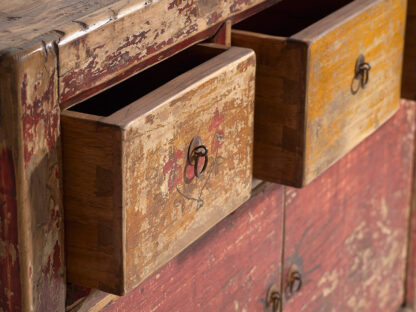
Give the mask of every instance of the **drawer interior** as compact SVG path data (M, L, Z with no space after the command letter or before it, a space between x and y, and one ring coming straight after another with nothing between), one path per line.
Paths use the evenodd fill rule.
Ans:
M283 0L275 5L233 26L236 29L276 36L289 37L295 34L314 23L344 6L354 1L352 0L318 0L314 1L308 0Z
M218 55L225 51L226 47L210 45L197 45L183 51L168 59L163 61L132 77L72 107L68 110L82 113L106 117L111 115L126 106L182 74Z

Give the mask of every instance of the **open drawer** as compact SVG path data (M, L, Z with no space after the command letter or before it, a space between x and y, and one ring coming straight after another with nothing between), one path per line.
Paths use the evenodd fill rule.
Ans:
M232 45L253 48L257 56L255 129L253 175L260 179L300 187L306 185L372 133L396 112L399 106L403 42L406 0L320 0L316 1L302 0L284 0L272 7L236 25L232 35Z
M133 288L248 199L251 191L252 169L253 113L255 79L255 56L253 51L239 47L227 49L197 45L62 113L64 196L66 231L67 277L70 282L122 295Z

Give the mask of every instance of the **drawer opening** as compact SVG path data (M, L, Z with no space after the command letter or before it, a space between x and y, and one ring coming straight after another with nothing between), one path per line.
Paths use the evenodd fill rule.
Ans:
M233 26L234 29L242 30L265 34L274 36L289 37L293 35L346 5L354 1L352 0L320 0L316 1L304 0L283 0L275 5Z
M92 115L107 117L126 106L137 100L145 95L167 83L173 79L224 52L226 48L201 45L196 45L181 52L167 59L104 91L68 109L68 110Z

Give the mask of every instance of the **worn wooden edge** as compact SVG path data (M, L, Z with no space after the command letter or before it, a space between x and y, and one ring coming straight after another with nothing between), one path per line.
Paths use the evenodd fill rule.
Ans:
M404 303L404 307L403 311L412 311L416 309L416 148L413 155L412 180L411 196L409 206L408 240L407 249L407 256L405 282L405 289L403 301ZM416 102L407 100L402 100L404 104L408 103L411 105L416 105ZM413 122L416 124L416 118Z
M309 26L297 33L290 37L293 39L308 42L313 42L330 32L336 28L340 25L345 23L369 9L369 7L376 5L384 0L355 0L350 3L334 12L321 19L315 23Z
M55 122L48 124L48 118L54 118L52 111L43 111L43 107L36 107L40 111L33 110L34 105L48 105L46 99L39 102L38 94L34 95L35 98L28 97L26 93L28 88L34 88L34 93L45 92L43 96L50 93L52 98L52 110L57 107L53 101L57 99L57 64L56 46L57 34L50 33L24 44L18 48L3 49L0 53L1 72L7 67L7 73L1 73L0 85L6 83L6 77L11 75L9 89L1 94L1 106L7 110L7 123L13 127L8 136L10 138L9 145L12 151L15 171L16 185L18 252L16 256L19 263L20 278L13 282L19 288L15 290L21 301L19 307L15 306L15 310L32 311L43 310L47 306L46 301L50 301L49 309L54 309L58 306L64 306L65 298L60 296L62 289L65 293L65 273L60 273L64 265L63 250L63 233L62 229L52 230L47 230L37 226L33 221L40 208L32 203L38 194L32 194L31 181L42 176L48 177L48 168L40 167L39 160L48 161L50 155L59 157L59 139L55 132L60 130L55 127ZM50 245L37 245L33 240L42 234L45 242L56 242L54 251L49 250ZM54 80L48 90L37 90L38 86L35 82L44 82L46 78ZM55 74L56 78L50 77L43 78L27 76L27 72L32 72ZM36 126L41 121L45 123L46 133L36 132ZM56 181L56 187L60 189L61 174L57 168ZM28 152L27 148L31 144L37 145L36 151ZM57 199L58 211L63 207L59 198ZM45 198L44 207L50 206L50 200ZM52 226L52 219L48 219L50 226ZM45 192L53 192L53 189ZM45 263L45 259L50 259Z
M232 21L233 20L229 19L222 24L220 28L215 34L209 41L213 43L221 44L230 47L231 45L231 35Z
M221 72L228 69L224 66L240 62L244 59L255 56L254 52L249 49L234 47L231 48L196 67L179 76L157 89L151 92L134 102L107 117L100 119L101 123L116 125L123 129L125 129L140 116L153 110L164 103L180 96L187 92L194 87L195 83L203 83L210 76L218 72Z
M261 33L256 32L252 31L236 29L232 29L232 34L248 36L254 36L258 38L259 39L271 40L284 41L288 41L288 37L278 36Z
M0 308L9 311L16 309L20 310L24 307L28 307L31 298L27 295L30 288L29 280L21 273L25 271L27 261L24 254L25 244L19 224L23 211L18 208L22 201L21 196L22 194L20 186L23 182L21 173L23 169L21 164L23 147L19 142L19 138L22 132L17 121L21 113L20 105L14 105L15 98L18 98L18 77L17 68L19 65L18 59L10 55L3 55L0 59L0 144L1 160L0 183L0 197L1 203L0 208L0 244L7 246L7 250L1 252L0 262L1 266L0 283L2 287L0 294ZM1 219L6 218L10 210L14 211L8 227L3 230L3 225L7 222ZM3 202L4 197L9 196L13 201L13 206ZM9 191L3 190L7 183L9 187ZM6 111L9 122L5 120ZM1 233L4 230L8 230L4 233ZM3 209L8 209L4 212L3 213Z
M401 97L411 100L416 101L416 88L414 87L416 83L416 0L407 0L407 16L406 20L405 41L403 59L403 67L402 82Z
M109 294L105 292L95 289L93 289L90 294L86 297L82 298L71 306L67 306L65 310L67 312L96 312L100 311L104 308L109 304L118 298L118 296Z
M310 70L311 70L310 66L306 66L306 68L303 73L304 77L304 82L303 80L304 88L304 92L303 103L305 103L301 111L303 116L299 116L299 120L303 120L303 133L300 138L301 154L301 158L299 162L300 169L298 180L292 186L297 188L301 188L305 186L311 182L305 180L305 173L306 159L305 155L306 151L306 134L308 130L308 101L308 97L309 89L308 91L309 86ZM290 38L288 41L292 44L298 45L302 49L304 54L305 59L305 64L309 64L311 57L310 47L310 43L305 41Z

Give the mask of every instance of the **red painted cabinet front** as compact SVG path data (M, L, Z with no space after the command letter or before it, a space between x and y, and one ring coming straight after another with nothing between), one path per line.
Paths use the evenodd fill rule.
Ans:
M285 297L284 312L312 311L396 311L403 302L404 290L411 176L413 159L414 123L414 106L404 103L400 111L374 134L333 166L318 179L304 189L298 190L290 188L286 191L286 208L285 257L284 274L285 278L294 269L299 270L303 281L303 286L299 292Z

